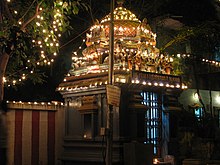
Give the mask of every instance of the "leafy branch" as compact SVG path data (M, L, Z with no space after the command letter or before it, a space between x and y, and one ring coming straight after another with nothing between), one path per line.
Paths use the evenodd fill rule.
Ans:
M27 21L21 26L21 30L23 31L28 24L34 20L37 16L38 15L41 13L42 13L43 10L40 10L40 6L43 1L42 1L36 6L36 10L34 15Z

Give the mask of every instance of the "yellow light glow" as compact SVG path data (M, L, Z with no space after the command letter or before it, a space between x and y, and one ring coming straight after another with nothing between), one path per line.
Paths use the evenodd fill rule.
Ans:
M199 97L198 93L194 93L193 98L197 100L199 99Z
M5 77L3 77L3 81L4 83L7 82Z
M220 96L216 96L216 102L219 103L220 103Z
M36 25L38 26L42 25L38 22L36 22Z
M153 159L153 164L158 164L159 162L160 161L156 158Z

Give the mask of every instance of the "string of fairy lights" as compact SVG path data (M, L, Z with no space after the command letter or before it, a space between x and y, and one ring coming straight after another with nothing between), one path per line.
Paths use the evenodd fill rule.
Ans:
M48 107L52 106L56 106L61 107L59 106L64 106L64 103L56 101L48 102L30 102L16 101L6 101L7 104L12 104L20 106L41 106L46 107L44 106Z
M218 67L220 67L220 61L211 60L206 58L200 58L198 59L196 55L190 54L183 54L185 53L181 54L180 53L176 54L168 55L169 57L170 55L171 61L173 61L172 58L183 59L195 59L203 63L210 64L213 66ZM83 39L83 41L81 45L77 50L72 53L73 54L72 59L73 63L78 63L89 60L91 58L93 57L88 56L90 57L82 57L82 55L80 51L82 48L83 43L85 43L85 39ZM134 49L126 49L123 51L129 51L137 53L138 52ZM109 53L109 51L104 52L107 53Z
M49 65L54 62L54 58L57 56L59 48L59 39L61 36L62 28L64 21L63 13L62 8L63 6L67 5L66 3L61 1L57 1L54 5L53 12L52 26L48 26L48 21L50 22L51 20L48 20L47 15L49 13L43 12L45 10L41 7L40 6L37 12L39 13L36 16L35 22L37 29L36 27L35 33L43 34L41 36L35 39L32 39L32 45L33 47L37 47L39 50L40 55L38 60L34 61L36 65L36 66ZM14 85L15 85L19 82L23 81L27 79L28 74L33 74L35 70L28 67L25 67L6 77L3 77L3 82L9 86ZM17 79L11 79L9 78L25 70L30 73L22 73L22 75ZM21 28L23 26L22 25L26 23L22 16L22 18L18 20L18 24ZM27 59L27 63L31 63L33 59ZM13 14L17 15L18 11L14 10ZM12 0L6 0L9 4Z
M121 84L130 83L136 85L142 85L148 87L157 87L179 89L183 89L183 90L188 88L184 83L180 84L181 83L171 83L159 81L149 81L137 79L128 80L127 78L123 77L117 77L116 75L115 79L115 83ZM88 85L84 85L84 86L79 84L71 87L59 87L58 90L59 91L63 92L61 91L75 92L84 90L91 89L99 87L101 87L108 84L108 81L106 80L102 80L104 81L98 81L89 83ZM129 70L126 70L126 72L129 72Z
M120 40L123 45L128 45L129 49L125 46L119 50L115 49L116 54L121 51L128 55L129 54L142 54L146 57L155 56L156 58L160 58L164 59L164 63L168 63L173 62L174 58L183 58L194 59L198 60L195 55L189 54L177 54L173 55L148 53L148 51L143 51L142 45L147 45L152 51L155 47L156 41L156 34L153 33L147 22L147 19L144 19L141 23L141 21L137 19L135 15L125 8L119 7L114 10L114 17L115 21L129 21L136 22L137 25L132 24L132 27L128 22L124 24L123 23L117 24L115 22L114 31L117 39L117 35L120 36ZM68 76L74 75L74 69L86 66L86 62L90 64L93 58L99 58L100 55L107 54L109 53L109 50L104 47L103 39L105 43L106 35L108 36L109 30L108 24L106 22L110 21L110 14L103 18L100 24L98 20L90 29L90 34L87 34L87 40L86 45L88 47L92 47L93 51L88 51L91 49L89 48L85 52L84 57L80 54L78 54L80 47L77 51L73 52L72 62L73 64L73 68L71 74L66 75ZM213 64L218 67L220 65L218 61L216 61L205 59L199 59L199 61ZM136 41L140 35L147 38L146 42ZM102 51L97 51L96 46L106 49ZM140 48L131 48L135 43ZM98 72L96 67L93 72ZM128 42L128 36L132 38ZM87 71L87 73L91 73L91 71ZM122 41L124 37L125 41ZM82 74L86 74L84 71ZM163 61L160 60L161 64ZM123 67L122 69L127 69ZM77 76L79 75L77 71ZM99 71L102 72L103 70ZM85 40L82 41L85 42Z
M36 18L36 22L35 23L38 28L37 29L38 32L44 34L42 38L34 39L32 40L33 46L33 47L37 47L40 48L40 59L36 61L36 65L38 66L43 65L50 65L54 62L54 58L57 56L60 45L59 44L59 39L61 36L62 26L64 22L64 19L63 14L61 9L64 4L65 3L60 1L55 4L53 9L54 13L51 28L46 28L45 23L46 25L47 21L45 21L46 17L46 13L42 12L39 12L39 13ZM14 79L10 80L10 76L8 77L3 77L3 82L9 86L14 85L15 85L19 82L26 80L28 75L29 74L33 74L35 70L30 70L28 74L26 73L27 74L23 73L18 80ZM86 39L83 39L83 43L79 46L78 50L74 51L72 59L73 63L76 63L85 61L90 60L87 58L89 57L84 57L80 54L79 53L86 41ZM116 20L129 20L140 21L131 13L130 12L130 17L125 16L127 15L123 15L120 17L115 17ZM190 54L175 54L177 55L172 55L169 57L180 58L190 58L194 59L194 56ZM212 64L217 67L220 67L220 62L207 59L203 58L205 59L201 59L201 62ZM144 31L147 35L149 32L151 36L152 35L154 39L156 38L156 34L152 33L146 29ZM122 32L127 30L126 28L118 27L117 28L119 29L115 29ZM101 23L104 23L109 20L108 16L101 21ZM91 31L95 28L101 28L97 25L95 25L91 27L90 31ZM18 23L21 27L24 22L23 23L21 18L18 22ZM25 67L18 71L24 70L28 70L31 68ZM124 51L128 51L135 52L135 50L133 49L127 49ZM45 51L45 48L51 52L50 54L47 54L47 51ZM39 11L44 11L42 7L41 8L40 6ZM18 14L18 13L15 9L14 14ZM31 59L28 59L27 62L31 62ZM7 2L11 2L11 0L7 0ZM107 50L105 53L109 53ZM69 73L67 76L71 76ZM152 43L148 43L151 44L152 46ZM90 57L89 58L92 58L92 56Z

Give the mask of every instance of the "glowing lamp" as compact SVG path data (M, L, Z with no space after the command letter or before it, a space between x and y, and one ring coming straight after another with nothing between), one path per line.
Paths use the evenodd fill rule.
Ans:
M198 93L194 93L193 98L197 100L199 99L199 97Z
M216 96L216 102L219 103L220 103L220 96L218 96L220 95Z
M153 159L153 164L158 164L159 162L160 161L156 158Z

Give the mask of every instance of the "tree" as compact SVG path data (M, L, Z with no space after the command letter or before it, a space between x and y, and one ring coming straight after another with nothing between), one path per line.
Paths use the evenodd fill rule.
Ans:
M4 109L5 102L3 101L4 93L4 86L10 86L22 82L27 79L31 79L34 83L43 81L44 73L40 71L41 67L53 63L54 59L59 53L59 41L61 34L70 28L69 23L68 15L77 14L81 6L82 7L86 7L84 4L77 0L73 1L67 0L68 1L58 0L22 0L18 1L8 0L0 0L0 121L2 121L3 117L2 113ZM1 142L0 150L1 156L0 163L5 165L5 160L2 156L5 152L3 144L5 140L1 133L0 142ZM1 132L6 127L1 123Z
M69 23L68 15L77 14L79 10L79 7L86 6L79 1L43 0L39 1L35 0L31 1L32 0L25 1L23 0L19 1L1 0L0 3L0 42L0 103L3 99L4 93L4 85L14 85L28 78L36 82L42 82L44 75L40 70L41 66L45 65L49 65L54 62L54 58L58 55L59 49L59 41L61 34L70 28Z

